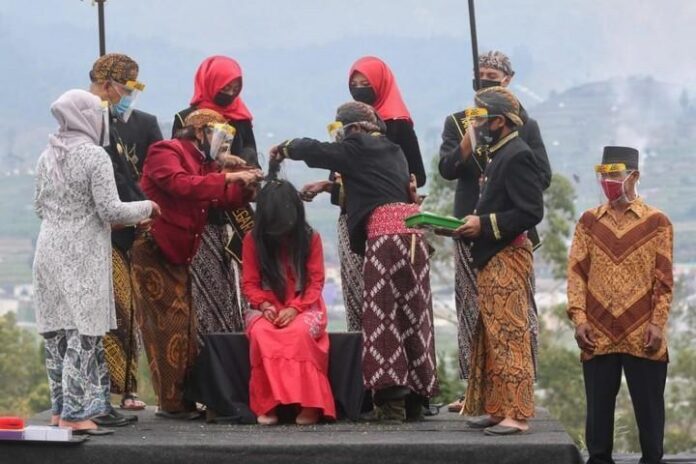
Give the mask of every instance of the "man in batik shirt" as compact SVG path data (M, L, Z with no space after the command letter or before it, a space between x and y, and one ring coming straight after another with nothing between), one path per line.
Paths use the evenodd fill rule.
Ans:
M648 205L637 195L636 185L640 176L637 150L625 147L605 147L601 165L596 166L598 179L607 201L583 214L576 228L568 268L568 314L576 327L576 339L581 351L587 399L586 440L589 456L588 464L612 464L615 400L621 384L622 370L626 377L639 430L642 455L641 463L652 464L662 463L665 414L664 409L664 391L666 379L668 355L665 335L673 288L672 261L673 237L671 223L664 213Z

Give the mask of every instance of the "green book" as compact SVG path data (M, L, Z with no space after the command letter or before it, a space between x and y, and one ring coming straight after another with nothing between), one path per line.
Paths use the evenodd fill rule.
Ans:
M451 216L442 216L427 212L423 212L410 216L405 219L405 223L408 228L416 228L437 229L454 230L463 225L466 222Z

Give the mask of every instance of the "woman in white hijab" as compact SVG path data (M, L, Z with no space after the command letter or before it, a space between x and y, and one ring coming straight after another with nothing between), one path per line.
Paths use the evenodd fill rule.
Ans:
M35 200L35 209L42 222L37 244L33 269L38 332L45 338L46 360L52 404L52 424L73 428L74 433L96 435L112 432L98 428L91 418L107 413L109 382L102 341L104 334L116 327L115 310L112 287L111 224L133 225L159 214L159 207L152 201L122 203L118 197L111 160L101 145L108 142L108 111L99 98L84 90L70 90L58 98L51 106L51 111L59 124L58 133L49 136L49 144L38 160Z

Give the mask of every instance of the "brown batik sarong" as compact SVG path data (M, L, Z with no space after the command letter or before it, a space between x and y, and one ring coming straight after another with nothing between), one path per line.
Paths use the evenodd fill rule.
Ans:
M480 320L470 361L469 380L462 414L472 416L486 414L523 420L534 416L534 363L532 347L533 322L530 317L531 297L530 278L532 270L532 250L530 242L526 241L523 246L508 246L492 258L478 273L477 280Z
M476 331L479 325L480 311L479 313L476 280L476 272L472 265L469 247L463 240L454 240L455 248L455 303L458 326L458 338L460 377L468 380L470 371L469 363L472 350L475 343Z
M241 270L236 264L231 255L224 250L228 240L226 225L207 224L204 229L200 246L190 266L193 305L197 316L197 340L199 347L203 345L204 335L212 333L220 333L243 332L244 328L243 315L246 305L240 295L238 276Z
M338 219L337 227L338 237L338 254L340 263L341 283L346 315L347 331L362 331L361 318L362 320L364 283L363 272L363 257L353 252L350 248L349 236L347 226L347 215L341 214Z
M136 313L151 371L154 390L158 397L160 409L167 412L180 412L192 410L194 405L184 400L184 382L197 354L196 331L196 315L192 308L189 270L187 265L173 265L166 260L151 237L147 235L137 239L131 250L136 302Z
M114 247L112 251L112 261L114 296L116 310L117 328L106 334L103 341L106 361L110 377L111 393L124 395L137 392L137 382L138 336L139 330L135 320L130 261L124 252Z
M399 205L380 206L372 215L369 223L364 264L364 280L365 284L362 321L363 339L363 380L366 388L376 390L397 386L405 386L421 396L431 397L438 393L432 305L429 276L429 255L426 243L419 232L404 228L403 219L417 211L416 205ZM405 233L387 233L390 229Z

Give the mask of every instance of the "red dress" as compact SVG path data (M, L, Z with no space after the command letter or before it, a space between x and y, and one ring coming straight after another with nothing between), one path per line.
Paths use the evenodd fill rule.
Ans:
M316 233L312 236L306 269L307 275L304 290L296 291L296 276L286 255L281 260L286 270L287 282L286 296L281 302L270 289L264 288L253 235L248 233L243 240L243 293L252 308L246 313L246 329L250 344L251 377L250 382L250 407L256 415L266 414L279 405L297 404L303 407L320 408L325 418L336 419L335 404L328 378L329 337L326 331L327 319L326 308L322 296L324 281L324 267L322 246L320 236ZM274 305L279 311L290 306L298 310L298 316L287 326L280 329L264 318L258 308L265 301Z

